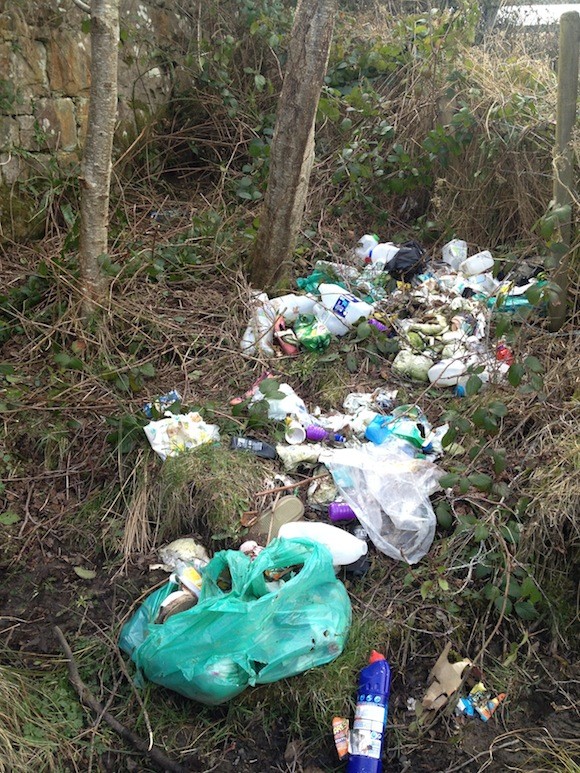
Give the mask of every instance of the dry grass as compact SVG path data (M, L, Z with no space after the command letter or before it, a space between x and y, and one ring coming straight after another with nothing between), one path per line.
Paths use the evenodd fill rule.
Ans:
M6 385L7 452L13 456L7 474L8 505L22 517L5 541L18 564L31 555L44 557L48 539L72 553L80 541L98 566L103 548L114 573L130 567L161 543L189 532L211 547L232 547L240 536L239 514L250 508L273 465L215 446L161 464L143 440L125 456L107 442L107 420L139 416L144 401L175 387L189 406L207 408L209 421L222 423L224 438L244 426L232 419L228 400L242 393L271 362L239 356L239 338L248 317L248 287L241 272L249 244L242 231L258 212L257 207L231 212L227 190L256 125L244 114L236 125L218 99L208 101L195 132L161 125L143 137L139 147L143 187L138 190L120 179L111 258L122 270L111 283L99 328L87 331L80 323L72 261L61 261L66 234L55 215L48 239L33 248L18 246L3 251L0 273L5 289L20 285L43 258L50 275L44 295L35 309L13 311L20 329L3 348L3 361L14 366L18 382ZM328 714L350 712L357 673L371 645L384 650L396 667L390 761L400 752L429 759L434 735L446 749L455 731L448 717L425 739L412 733L403 698L420 697L425 677L447 639L458 653L481 657L494 688L510 687L507 720L517 722L517 702L526 685L538 685L536 652L558 651L575 641L554 643L543 629L514 620L471 594L478 589L474 573L490 553L498 553L509 571L528 560L541 576L550 568L568 578L570 547L578 544L580 492L578 427L578 295L573 295L576 315L559 335L548 334L537 323L523 325L514 347L519 358L535 353L544 363L544 399L507 388L481 397L503 399L509 412L491 446L506 449L511 498L500 506L508 511L520 495L531 495L518 552L501 538L502 508L479 491L454 499L454 516L473 510L493 537L475 549L468 531L452 535L441 531L427 559L412 570L376 554L367 578L348 586L357 614L345 659L299 678L246 693L223 714L191 708L154 689L145 696L157 736L184 755L196 746L219 768L227 745L251 737L256 717L279 735L296 734L314 749L329 747ZM453 110L465 99L477 120L471 145L440 177L432 204L441 224L482 249L519 239L522 255L538 245L531 228L551 196L550 135L554 104L554 75L547 65L518 52L502 63L489 51L470 52L470 85L456 94ZM302 243L308 246L297 273L308 273L312 257L343 258L363 231L377 226L357 202L340 212L342 191L330 183L333 163L344 140L330 129L314 174ZM340 405L345 394L386 383L363 356L359 373L349 373L341 362L320 364L315 354L274 363L279 371L308 402L326 410ZM29 706L19 715L28 686L16 673L0 670L0 744L5 748L5 770L55 769L49 728L44 747L29 746L23 725L42 721ZM415 148L439 118L443 85L437 78L425 85L418 65L380 116L396 125L403 142ZM523 749L511 770L576 770L577 742L538 733L502 736L468 765L486 766L503 743ZM145 191L161 170L170 170L190 181L194 174L215 184L210 201L206 190ZM432 396L399 381L401 401L418 399L434 423L448 406L448 395ZM407 202L386 197L374 200L377 216L389 213L389 227L404 228L414 221L407 207ZM120 705L130 725L141 712L135 703L118 700L116 667L90 675ZM526 123L507 136L500 116L516 95L530 102ZM192 140L208 150L209 161L195 168L185 150ZM53 355L61 351L79 356L81 370L57 367ZM186 267L170 263L179 249L199 259ZM448 592L437 586L424 598L423 583L438 577L448 583ZM166 139L171 141L152 167L148 160ZM558 681L554 701L571 704ZM134 159L129 152L116 167L119 175ZM153 366L154 377L137 377L142 366ZM128 389L119 384L118 377L135 378ZM505 666L515 641L518 647L511 666ZM73 758L75 752L60 745L61 756ZM371 35L385 20L377 13ZM464 754L456 767L448 771L466 769ZM87 654L87 671L95 665Z
M33 679L28 678L14 669L0 666L0 773L27 773L32 770L51 772L59 770L59 762L70 749L66 749L68 744L59 731L58 722L63 719L56 714L51 715L46 713L47 696L39 692Z

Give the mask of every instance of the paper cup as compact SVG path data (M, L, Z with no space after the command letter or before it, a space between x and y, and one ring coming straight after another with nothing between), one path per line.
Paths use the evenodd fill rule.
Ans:
M286 442L292 445L302 444L306 438L306 431L299 421L295 420L292 420L286 424L285 436Z

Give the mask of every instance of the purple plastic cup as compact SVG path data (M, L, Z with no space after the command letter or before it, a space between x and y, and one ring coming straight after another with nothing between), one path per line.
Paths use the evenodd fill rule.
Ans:
M328 434L326 430L320 426L314 425L309 425L306 429L306 438L311 441L321 441L327 438Z
M348 504L340 502L334 502L328 505L328 516L331 521L343 521L356 519L356 514Z

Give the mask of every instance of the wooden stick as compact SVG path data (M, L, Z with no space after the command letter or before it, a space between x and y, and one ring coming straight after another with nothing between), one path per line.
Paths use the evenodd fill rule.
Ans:
M329 476L330 474L329 472L318 475L306 478L301 481L283 486L271 489L256 493L255 496L264 496L275 493L302 486L306 484L315 480Z
M188 769L170 759L156 746L149 747L148 743L122 724L113 716L105 710L103 706L91 693L80 677L73 654L63 633L58 626L53 626L60 645L67 659L67 665L69 680L77 693L82 704L86 706L96 715L103 718L110 727L122 738L127 741L140 752L148 756L164 771L169 771L173 773L188 773Z

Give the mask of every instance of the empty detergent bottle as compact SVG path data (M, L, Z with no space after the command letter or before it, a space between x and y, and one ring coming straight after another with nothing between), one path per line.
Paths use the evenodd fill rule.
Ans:
M359 539L349 532L326 523L311 521L296 521L283 524L277 535L286 539L308 539L325 545L331 553L334 567L347 566L353 564L368 552L368 546L366 542Z
M319 287L321 298L321 304L317 304L314 309L315 315L325 323L333 335L345 335L360 318L366 319L374 312L374 306L356 297L338 285L323 282Z
M354 721L350 737L351 752L347 767L347 773L380 773L383 769L381 760L386 726L391 677L390 668L384 656L373 650L369 659L369 663L360 673Z
M365 234L359 241L358 245L355 251L356 256L364 260L365 263L372 265L382 270L389 264L399 251L399 247L391 242L379 243L378 239L375 235Z

